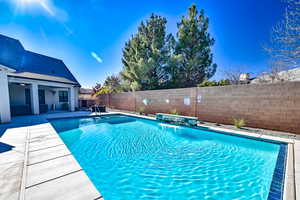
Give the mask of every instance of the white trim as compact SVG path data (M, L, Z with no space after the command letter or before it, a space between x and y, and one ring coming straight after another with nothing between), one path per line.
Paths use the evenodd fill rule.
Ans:
M16 71L16 70L13 69L0 64L0 70L4 70L8 72L8 73L12 73Z
M0 70L0 93L1 97L0 106L0 122L3 123L7 123L11 121L10 103L9 97L8 80L7 75L7 71L5 70Z
M32 109L32 113L36 115L37 114L39 114L39 103L38 88L38 84L34 83L32 84L31 85L30 91L31 97L31 103Z
M68 90L69 95L69 99L70 111L73 112L75 111L75 100L76 102L75 97L75 91L74 87L70 87Z
M68 87L73 86L73 84L58 83L54 82L47 81L45 80L46 81L35 80L20 78L12 77L8 77L8 82L11 83L21 83L30 84L35 83L39 85L47 86L58 87L63 87L70 88Z

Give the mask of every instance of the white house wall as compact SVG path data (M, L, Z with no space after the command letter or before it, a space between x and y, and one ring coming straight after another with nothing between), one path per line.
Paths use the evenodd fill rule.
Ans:
M54 102L56 106L56 108L57 110L62 109L62 104L66 104L62 102L59 102L59 91L67 91L68 93L68 89L66 88L56 88L55 91L56 91L55 94Z
M48 106L49 111L50 110L52 109L52 106L55 102L55 98L56 98L54 94L53 95L53 90L48 89L44 89L45 93L45 102Z

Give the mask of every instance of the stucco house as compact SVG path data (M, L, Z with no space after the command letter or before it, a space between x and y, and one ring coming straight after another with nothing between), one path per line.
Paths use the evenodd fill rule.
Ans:
M288 69L290 70L285 70L278 72L274 71L276 72L269 74L265 73L262 75L257 77L251 81L251 84L269 83L284 82L288 81L291 82L300 81L300 67L296 67L298 68Z
M38 114L48 112L54 110L67 110L74 111L77 106L78 108L78 93L80 85L76 79L66 66L62 60L42 55L26 50L23 46L20 41L0 34L0 116L0 122L3 123L10 122L12 116L28 114Z

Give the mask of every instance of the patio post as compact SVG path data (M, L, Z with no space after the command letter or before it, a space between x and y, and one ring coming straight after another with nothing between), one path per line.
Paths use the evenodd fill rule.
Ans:
M74 87L70 87L69 90L69 99L70 111L73 112L75 111L75 88Z
M10 103L9 96L8 82L7 73L4 69L0 69L0 92L1 96L0 107L0 122L3 123L7 123L11 121Z
M38 84L36 83L32 83L31 86L31 101L32 109L32 113L36 115L37 114L39 114L39 104L38 89Z

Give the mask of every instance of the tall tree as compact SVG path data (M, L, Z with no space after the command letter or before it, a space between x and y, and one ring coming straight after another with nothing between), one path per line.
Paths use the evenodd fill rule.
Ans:
M173 72L176 72L170 80L176 80L175 87L191 87L195 86L199 83L210 78L215 74L217 66L216 64L213 64L213 55L211 52L211 48L214 43L214 39L210 35L208 31L209 21L208 17L205 16L203 10L200 11L199 16L196 6L192 5L189 9L188 16L183 16L180 23L178 23L178 31L177 33L178 41L175 48L175 54L172 59L174 64L173 67Z
M123 59L122 57L123 69L121 75L122 79L130 84L131 90L137 90L156 89L162 87L166 79L165 75L164 70L168 62L168 51L167 38L172 36L166 36L166 26L167 20L160 16L152 14L146 22L142 22L138 28L138 32L134 35L133 35L129 41L125 43L125 47L123 49Z
M119 76L115 75L110 75L112 76L108 76L105 81L103 86L110 89L115 92L120 92L121 90L121 80Z
M92 95L95 95L101 90L102 86L100 83L96 83L96 84L92 89Z

